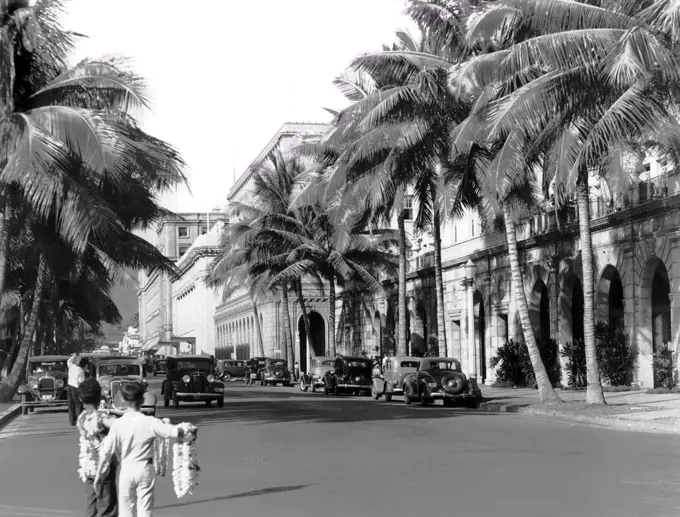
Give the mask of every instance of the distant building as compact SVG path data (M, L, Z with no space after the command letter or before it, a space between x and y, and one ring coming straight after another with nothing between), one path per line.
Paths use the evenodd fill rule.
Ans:
M207 352L214 349L214 344L197 325L188 329L183 315L179 315L173 308L174 300L180 301L179 295L175 296L174 288L186 289L181 300L185 300L193 283L188 278L198 278L196 267L203 267L206 260L200 260L213 253L217 243L214 238L207 237L203 239L216 224L223 225L226 221L226 213L216 209L208 213L180 213L164 219L156 226L153 244L166 256L175 262L180 269L180 277L174 280L167 273L155 272L150 275L143 271L138 274L139 339L142 350L157 349L164 355L173 355L177 352ZM199 296L195 295L191 299L200 305L189 307L192 302L183 301L182 308L192 314L199 314L209 310L212 316L212 310L200 304ZM175 316L181 318L182 332L174 332ZM212 338L212 332L206 333ZM213 247L212 252L206 250Z
M118 348L119 352L124 355L134 355L140 350L141 346L140 339L140 335L137 328L130 326L124 334L121 342Z

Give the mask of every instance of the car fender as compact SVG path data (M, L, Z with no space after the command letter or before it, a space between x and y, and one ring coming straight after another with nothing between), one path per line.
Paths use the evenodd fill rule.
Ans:
M23 383L18 387L17 392L17 393L21 395L26 394L29 392L28 386L25 384Z

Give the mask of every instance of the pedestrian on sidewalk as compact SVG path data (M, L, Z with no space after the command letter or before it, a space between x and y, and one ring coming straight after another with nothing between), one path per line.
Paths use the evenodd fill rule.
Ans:
M83 405L83 411L78 418L77 425L81 439L81 464L79 472L81 480L87 484L87 517L114 517L118 516L116 487L117 463L115 457L109 464L107 472L103 477L100 489L95 491L94 480L96 476L100 450L103 441L115 419L104 412L98 410L101 399L101 386L93 377L83 381L78 388L79 395Z
M300 375L300 370L299 363L296 361L294 364L294 378L295 382L299 381Z
M108 461L114 454L119 458L120 472L118 480L118 503L119 517L152 517L153 513L156 474L153 462L154 454L154 439L159 438L182 438L185 434L180 427L164 423L159 419L140 413L145 388L139 383L129 383L122 388L122 395L125 401L130 402L130 408L117 420L112 425L110 431L102 445L97 473L94 483L95 489L102 485Z
M67 361L68 373L67 398L69 419L71 425L76 427L77 419L83 410L83 406L80 400L78 389L79 385L84 381L85 375L84 371L82 367L83 358L76 354L72 354Z

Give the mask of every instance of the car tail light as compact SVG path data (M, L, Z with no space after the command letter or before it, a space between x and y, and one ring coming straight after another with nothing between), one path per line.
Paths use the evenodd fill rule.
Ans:
M55 384L57 388L63 388L64 386L64 381L60 379L58 379Z
M215 377L213 375L209 375L207 378L207 380L209 383L213 383L215 381Z
M188 375L184 375L182 379L184 383L189 383L190 381L190 376Z

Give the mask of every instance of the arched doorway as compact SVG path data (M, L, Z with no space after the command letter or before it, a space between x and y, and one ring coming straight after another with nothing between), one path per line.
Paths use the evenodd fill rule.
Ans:
M412 342L413 351L414 355L424 355L427 351L427 337L428 333L427 326L427 316L425 307L422 301L419 301L416 310L414 326L412 334L413 339Z
M320 356L325 356L326 345L325 324L322 316L317 311L310 311L308 315L310 323L310 329L312 336L311 340L314 346L315 355ZM308 340L303 318L301 315L298 321L298 328L300 348L300 369L307 369L308 345Z
M613 265L607 265L603 271L597 287L596 298L596 321L602 321L608 324L611 330L623 329L624 323L624 295L622 282L618 271Z
M533 287L530 306L530 316L534 332L536 339L539 344L547 343L551 337L550 330L550 310L549 293L545 283L541 280L537 280Z
M667 270L660 261L655 270L652 282L651 296L652 314L652 349L653 353L659 351L664 344L670 344L671 340L671 328L670 283Z
M481 291L475 291L473 298L475 321L475 340L478 380L483 383L486 378L486 354L485 345L486 341L485 337L486 321L485 316L484 301L480 292Z
M662 350L665 345L670 347L672 330L671 324L670 281L668 273L664 263L659 257L653 256L646 263L643 269L640 282L640 297L641 325L638 330L639 362L639 378L645 386L656 386L656 381L653 362L653 354Z

